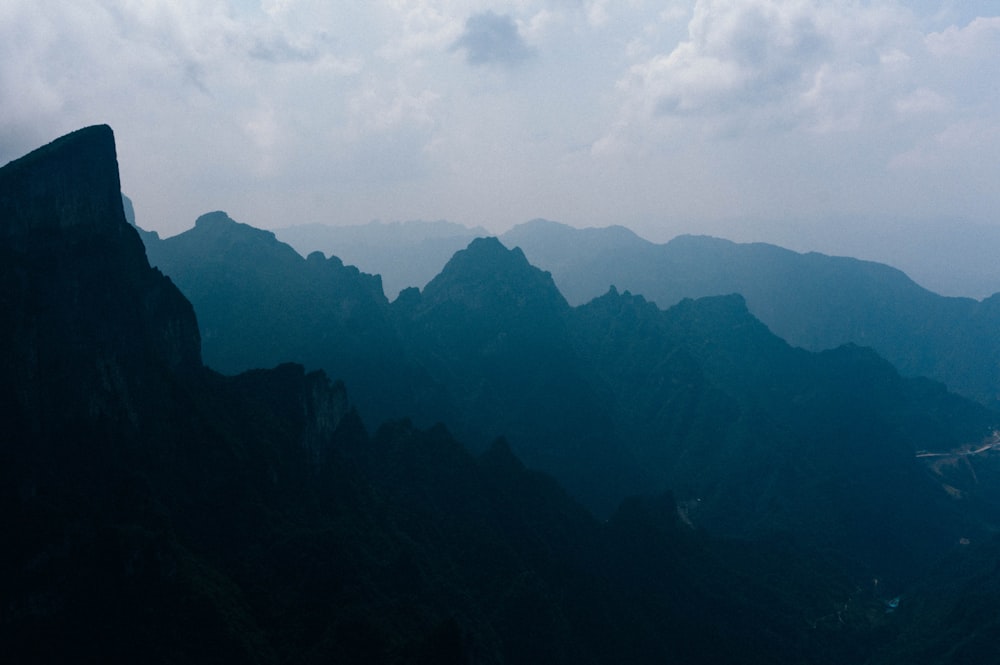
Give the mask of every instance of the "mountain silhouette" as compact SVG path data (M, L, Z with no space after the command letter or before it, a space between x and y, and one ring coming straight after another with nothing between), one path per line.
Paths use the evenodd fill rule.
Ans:
M368 275L334 257L326 258L317 251L304 258L272 234L232 220L226 213L219 211L200 216L191 230L166 239L143 235L150 262L171 276L195 305L203 338L205 363L224 374L277 365L291 358L311 369L324 368L329 374L350 382L353 397L363 404L366 421L373 426L387 418L405 416L411 409L407 399L415 393L411 383L419 380L408 367L377 275Z
M774 558L802 561L803 549L711 541L682 527L670 495L627 501L606 524L595 520L548 477L525 469L502 440L474 458L441 426L424 430L396 420L369 437L346 397L344 386L292 363L227 377L201 366L194 312L171 282L146 261L137 232L124 220L110 128L83 129L0 169L2 279L3 351L0 379L10 419L0 450L0 514L6 527L1 578L0 647L12 662L456 663L475 662L727 662L749 653L762 662L803 659L823 663L843 662L871 648L876 630L897 628L865 618L879 598L857 595L849 576L818 558L768 583L762 573ZM831 608L853 601L847 625L823 620ZM217 215L201 224L230 223Z
M508 249L496 238L482 238L457 253L423 290L407 289L388 308L397 340L361 354L374 358L381 348L400 348L409 383L395 380L396 406L422 426L443 421L470 450L480 452L501 435L528 466L554 474L570 492L598 515L609 516L628 494L673 491L690 523L730 537L753 538L787 532L811 546L829 546L880 572L910 578L962 538L979 538L997 522L996 500L988 489L930 468L917 451L943 452L976 445L989 438L996 416L926 380L903 379L892 366L867 349L852 345L816 355L788 344L753 316L741 295L684 300L666 311L640 296L614 289L585 305L571 307L560 294L551 275L531 265L520 249ZM252 336L244 331L258 323L247 319L231 329L245 332L219 340L253 358ZM260 257L253 263L236 263L228 270L275 274ZM308 357L318 358L329 341L313 336ZM264 280L283 293L294 292L296 281ZM288 315L261 305L257 318L265 321ZM362 413L375 411L361 395L354 398ZM330 367L323 367L351 386L355 380ZM335 311L337 298L311 300ZM266 335L276 347L285 341L277 330ZM284 357L301 361L294 346L287 344ZM196 309L225 306L207 304L192 293ZM294 299L280 305L294 310ZM249 285L261 277L237 281Z
M340 384L292 363L225 377L201 365L194 311L169 279L148 264L137 232L124 218L111 129L101 126L78 131L0 169L0 310L5 320L0 368L8 436L0 440L0 517L6 527L0 562L0 648L12 662L374 663L851 662L989 662L998 655L995 641L982 638L994 623L988 602L995 544L955 545L945 562L898 603L836 549L820 549L779 533L753 541L717 539L689 527L701 509L666 492L627 498L603 521L594 518L549 477L526 468L502 438L474 457L441 425L424 429L396 419L369 436ZM404 340L410 353L453 333L452 316L487 322L493 312L509 316L512 347L568 343L559 362L586 359L613 404L631 391L651 394L636 410L650 416L661 396L661 434L692 445L668 451L682 468L699 469L686 455L730 458L710 472L744 480L758 467L778 467L739 499L764 504L806 502L811 510L904 537L943 516L913 482L913 445L950 445L981 425L983 410L930 382L903 380L875 353L851 347L816 355L789 347L750 315L739 296L685 302L665 312L638 296L611 291L584 308L572 309L553 295L549 278L516 252L491 241L472 245L429 294L410 294L405 315L425 325L420 342ZM800 479L822 483L833 503L860 498L865 504L828 511ZM467 343L459 359L496 354L497 344ZM870 490L879 483L897 507L890 511ZM218 214L200 225L233 226ZM780 510L743 510L758 519Z
M407 222L372 222L360 225L338 226L319 224L300 224L274 230L278 239L287 243L304 256L318 250L327 255L336 255L348 264L357 266L367 272L382 275L385 293L392 301L407 287L422 287L440 272L441 268L455 252L461 250L476 237L488 235L485 229L468 227L443 221L411 221Z
M985 331L1000 324L1000 299L996 296L978 302L969 298L942 297L919 286L901 272L886 265L844 257L833 257L815 253L802 254L764 243L741 244L705 236L680 236L663 245L648 242L617 228L578 230L552 222L535 221L516 227L502 236L506 242L519 245L533 263L552 272L554 280L571 304L581 304L605 292L610 285L640 294L666 308L684 298L742 293L751 312L779 336L794 345L818 352L848 343L872 347L908 376L927 376L945 383L950 389L995 408L1000 390L1000 345Z

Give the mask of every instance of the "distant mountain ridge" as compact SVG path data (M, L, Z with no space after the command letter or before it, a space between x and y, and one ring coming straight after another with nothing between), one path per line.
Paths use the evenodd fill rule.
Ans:
M595 237L621 236L610 229L579 230L550 222L535 222L517 227L503 237L509 242L516 243L535 264L552 270L554 279L571 303L581 303L605 291L609 284L641 294L665 308L685 298L742 293L751 312L788 343L812 350L825 350L848 342L872 347L908 376L927 376L945 383L951 389L995 408L1000 404L1000 340L987 329L1000 326L1000 294L982 301L939 296L920 287L901 272L882 264L814 253L800 254L764 243L740 244L705 236L682 236L659 246L634 237L628 243L612 242L608 251L580 252L577 245L600 246Z
M403 289L413 286L421 288L437 274L451 256L475 238L490 235L481 227L472 228L443 221L410 221L406 222L375 222L353 226L336 226L320 224L304 224L275 229L276 236L293 247L304 256L316 251L341 258L345 263L362 267L367 272L382 275L387 298L394 299Z
M747 537L788 530L811 541L828 539L874 565L912 571L969 533L981 533L995 517L992 496L968 483L961 503L949 498L944 484L955 481L934 475L914 455L918 449L948 450L988 438L997 416L924 380L905 380L870 350L850 346L819 355L789 346L753 316L740 295L684 300L665 311L643 297L612 289L586 305L569 306L551 275L530 264L525 253L484 237L458 252L423 290L407 289L388 308L389 342L370 336L356 339L366 356L393 361L385 374L396 392L392 403L368 404L385 397L373 392L355 398L361 413L382 413L394 406L419 423L445 422L472 450L481 451L497 436L506 436L515 453L531 467L549 471L590 508L605 516L628 493L674 490L693 523L722 533ZM306 260L290 263L285 281L276 267L291 250L268 235L250 234L233 222L225 226L234 239L254 240L253 263L220 254L216 270L176 275L179 284L198 283L190 297L206 320L225 320L225 306L197 293L218 293L232 276L246 273L232 299L260 304L257 317L227 328L234 333L218 340L252 360L258 338L276 346L299 338L298 309L308 308L319 320L341 311L337 298L302 297L316 286L303 278ZM308 336L306 352L314 359L339 343ZM319 364L350 386L365 379L363 366L357 374ZM355 289L356 296L386 307L382 295ZM282 294L278 311L266 305L270 288ZM882 528L865 515L876 515L899 528ZM294 345L287 344L287 357L298 359ZM855 488L831 503L841 487ZM880 470L893 468L892 481Z
M610 285L642 295L666 308L684 298L743 293L751 312L791 344L818 351L849 343L873 347L908 376L927 376L945 383L951 389L994 408L1000 408L1000 344L988 330L1000 324L1000 294L980 300L940 296L918 285L902 272L884 264L811 252L802 254L765 243L737 243L707 236L680 236L665 244L653 244L621 226L579 229L540 218L517 226L499 236L506 246L521 248L532 263L551 273L558 287L571 304L580 305L604 293ZM339 256L335 236L350 237L341 247L365 246L354 263L395 283L390 296L404 285L419 287L431 280L460 242L471 240L458 225L441 224L451 236L443 241L433 223L405 223L390 227L400 239L405 236L416 240L408 244L396 239L385 245L386 225L347 227L349 232L324 227L330 242L323 250ZM300 252L311 246L305 236L301 238ZM418 264L422 267L415 272L397 267Z

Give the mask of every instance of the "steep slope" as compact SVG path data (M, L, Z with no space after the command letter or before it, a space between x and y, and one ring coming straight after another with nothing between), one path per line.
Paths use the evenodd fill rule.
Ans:
M370 425L411 412L407 398L414 393L413 382L420 381L407 366L389 314L389 303L382 292L380 278L343 264L339 259L314 252L304 259L272 234L231 220L223 211L202 215L191 230L166 239L143 235L150 261L171 276L195 307L203 336L203 351L206 364L226 374L273 365L291 359L312 368L323 368L332 376L348 382Z
M576 342L612 388L622 443L660 484L674 489L689 519L719 533L748 536L779 530L848 552L882 572L910 575L966 537L981 538L998 516L987 490L957 502L914 454L921 449L945 450L988 438L995 422L992 414L926 380L905 380L871 350L849 346L816 355L790 347L750 315L739 296L686 300L664 312L640 297L613 291L574 311Z
M440 417L475 449L499 435L506 436L519 456L531 466L556 473L563 483L589 506L606 511L628 493L642 489L638 468L615 447L611 418L599 388L590 382L586 365L572 347L566 317L570 309L548 275L529 264L520 250L509 250L494 238L481 238L456 254L420 294L414 289L403 292L393 307L412 356L447 393Z
M649 263L655 261L656 246L621 226L578 229L548 220L537 219L515 226L498 237L507 246L520 248L533 264L551 272L558 287L572 305L582 304L604 293L612 285L645 294L646 283L631 283L645 278ZM610 256L622 257L622 262L616 266L619 274L611 274L606 264ZM665 307L674 303L660 303Z
M138 236L124 223L113 141L108 127L93 127L74 133L4 167L0 193L0 217L3 221L0 272L7 315L0 336L0 344L5 352L5 372L12 380L3 384L1 399L25 420L15 426L51 439L77 421L99 417L136 429L151 415L159 386L137 380L136 375L186 370L200 366L199 335L191 306L161 273L148 270ZM90 394L85 405L61 397L81 390ZM60 343L68 333L76 333L69 343ZM79 355L81 347L89 350L86 358Z
M789 343L812 350L824 350L848 343L871 346L908 376L927 376L943 382L952 390L995 407L1000 390L1000 344L983 330L1000 325L1000 311L991 298L980 303L970 299L942 297L923 289L899 271L881 264L813 253L800 254L762 243L740 244L703 236L681 236L661 246L637 238L611 244L606 251L594 251L590 238L622 235L614 228L576 230L561 224L533 222L514 228L503 237L515 240L532 262L552 271L555 281L572 304L584 303L606 291L609 285L640 294L666 308L685 298L742 293L751 312Z

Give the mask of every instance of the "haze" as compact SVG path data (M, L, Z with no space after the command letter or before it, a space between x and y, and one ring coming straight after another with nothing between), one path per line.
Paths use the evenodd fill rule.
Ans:
M681 232L709 233L737 240L774 240L803 249L824 249L871 228L916 231L929 222L991 227L1000 203L1000 17L993 2L700 0L696 2L624 2L556 0L329 3L309 0L120 2L88 0L34 2L7 0L0 9L0 164L75 127L106 121L116 130L124 191L134 200L141 226L169 236L188 228L200 213L224 208L236 219L266 229L301 223L359 224L374 219L446 219L499 232L531 218L544 217L576 226L626 225L651 240L664 241Z

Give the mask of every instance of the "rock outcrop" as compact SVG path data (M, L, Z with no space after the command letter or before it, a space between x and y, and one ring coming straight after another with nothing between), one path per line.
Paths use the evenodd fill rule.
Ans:
M138 427L142 416L138 404L147 402L150 374L200 367L200 339L193 309L168 278L148 266L137 231L125 221L112 130L103 125L77 131L0 168L0 282L4 296L0 305L5 323L0 338L5 372L16 379L4 385L2 399L24 418L25 431L40 432L103 419ZM84 389L90 398L83 404L69 398L68 394ZM97 350L94 356L81 354L82 349Z

